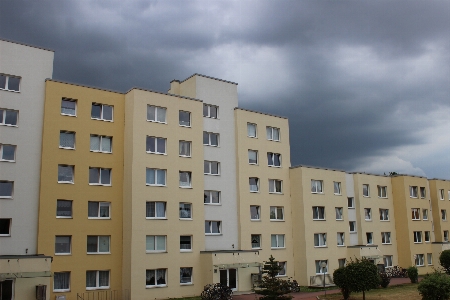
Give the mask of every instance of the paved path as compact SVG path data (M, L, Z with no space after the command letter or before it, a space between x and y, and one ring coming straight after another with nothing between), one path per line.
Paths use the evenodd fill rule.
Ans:
M293 299L313 300L317 300L317 296L319 296L324 295L324 291L320 291L316 292L304 292L292 293ZM233 300L254 300L259 298L259 295L257 295L253 293L249 294L241 295L233 295ZM390 282L390 286L395 285L410 283L410 282L409 278L392 278ZM340 289L335 289L333 290L327 290L326 292L327 294L331 294L340 293Z

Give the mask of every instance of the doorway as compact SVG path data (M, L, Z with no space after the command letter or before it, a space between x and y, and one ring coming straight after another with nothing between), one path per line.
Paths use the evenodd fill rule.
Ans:
M237 289L237 269L227 269L223 270L220 270L220 283L229 287L234 291L238 290Z
M13 298L13 280L6 280L0 282L0 300L12 300Z

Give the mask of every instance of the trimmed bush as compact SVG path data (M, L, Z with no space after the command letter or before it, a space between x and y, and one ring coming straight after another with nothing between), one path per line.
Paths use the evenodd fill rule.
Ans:
M418 271L417 267L413 266L412 266L408 268L407 269L406 271L411 283L417 283L418 281Z
M205 285L204 289L199 297L203 300L231 300L232 298L232 289L227 286L220 283L215 283L217 284L209 284Z
M380 273L379 272L380 280L380 286L383 288L387 288L388 284L389 285L391 278L389 275L384 272Z
M435 271L434 273L428 274L422 279L418 286L418 290L423 300L446 300L450 299L450 277L446 274Z
M351 292L348 286L348 281L346 277L347 275L345 267L344 267L336 269L333 273L333 280L334 284L340 288L344 300L347 300L350 296Z
M444 270L446 274L450 275L450 250L445 250L440 254L439 259L440 264Z

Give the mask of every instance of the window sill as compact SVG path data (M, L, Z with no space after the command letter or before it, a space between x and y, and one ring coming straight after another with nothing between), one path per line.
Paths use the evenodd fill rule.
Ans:
M15 162L15 160L8 160L0 159L0 162L7 162L12 163L10 162Z
M422 242L414 242L414 244L422 244Z
M101 121L108 122L112 123L114 121L112 120L108 120L97 118L92 118L91 116L91 120L96 120Z
M148 120L147 118L147 122L156 123L162 124L166 124L167 126L167 122L163 122L154 120Z
M389 222L391 220L380 220L380 222Z
M287 248L284 247L271 247L272 250L283 250Z
M326 245L324 246L314 246L314 248L328 248Z
M285 274L283 275L278 275L275 277L279 278L286 277L288 276Z
M355 209L355 207L348 207L348 209Z
M8 235L4 234L0 234L0 237L11 237L11 234L6 234Z
M11 196L0 196L0 199L13 199L13 197Z
M193 252L192 249L186 249L184 250L180 249L180 253L192 253Z
M156 285L154 286L146 286L146 289L159 288L165 288L169 286L165 285Z
M191 282L187 283L180 283L180 286L190 286L195 285Z
M190 128L192 128L191 125L185 125L179 124L179 127Z
M166 220L168 219L164 217L164 218L150 217L146 217L147 220Z
M269 192L269 194L273 194L282 195L284 194L281 192Z
M155 251L150 251L146 250L146 253L149 254L164 253L168 253L167 250Z
M208 173L204 173L204 175L215 176L220 176L220 174L214 174Z
M280 166L272 165L268 165L268 167L279 168L281 168L281 164Z
M110 252L87 252L87 255L109 255L112 253Z
M250 189L250 193L259 193L259 191L251 191Z
M57 219L73 219L73 217L72 216L68 217L60 216L56 216Z
M420 221L420 219L412 219L412 221Z
M345 247L345 245L337 245L337 247Z
M255 136L246 136L249 138L253 138L257 139L259 137Z
M210 205L217 206L221 206L221 203L204 203L204 205Z
M382 245L392 245L392 243L382 243Z
M372 222L372 219L365 219L366 222Z
M179 155L179 157L187 158L191 158L192 156L183 155Z
M156 152L146 151L147 154L164 155L168 156L167 155L167 153L162 153Z
M113 186L111 184L107 184L93 183L89 183L90 186Z
M10 127L18 127L18 125L6 124L0 124L0 125Z
M334 193L335 196L342 196L342 194L338 193L340 194L337 193Z
M179 218L180 221L191 221L194 219L190 218Z
M358 232L356 231L349 231L350 234L354 234Z
M86 287L86 290L103 290L110 289L109 285L108 287Z
M58 256L69 256L73 254L69 253L56 253L53 255Z
M107 151L94 150L90 150L90 152L95 153L101 153L108 154L112 154L112 150L111 152Z
M284 220L270 219L271 222L285 222L285 220Z
M423 219L423 221L428 221L428 219Z
M363 195L364 198L370 198L370 196L367 196Z
M262 220L260 219L251 219L252 222L259 222Z
M111 220L111 217L88 217L88 219L93 220Z
M150 184L146 183L146 186L159 187L166 187L166 185L164 185Z
M72 291L69 289L60 289L56 290L53 290L54 293L68 292Z
M259 166L258 165L260 164L256 163L250 163L249 161L249 165Z
M75 150L75 147L65 147L59 146L59 149L70 150Z
M313 221L326 221L326 219L313 219Z
M17 93L20 93L20 91L12 90L1 88L0 89L0 90L5 91Z
M256 248L250 248L253 250L262 250L262 248L260 247Z
M281 141L279 140L267 139L268 141L279 142Z
M220 236L223 234L219 233L205 233L206 236Z
M61 113L62 116L75 117L77 117L76 113L75 115L71 114L69 114Z
M387 199L389 197L382 197L378 196L378 198L383 199Z
M203 144L203 146L215 147L219 147L219 145L213 145L207 144Z
M418 199L418 197L409 196L411 197L409 198Z
M192 186L179 186L179 188L186 189L192 189Z
M336 221L344 221L344 219L336 219Z

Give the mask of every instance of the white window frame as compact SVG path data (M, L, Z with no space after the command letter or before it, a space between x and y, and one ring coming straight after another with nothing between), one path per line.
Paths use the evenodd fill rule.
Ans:
M60 164L58 166L58 183L69 184L74 184L74 165L70 165ZM60 170L60 166L62 168L69 168L66 170L71 170L71 180L59 180L60 178L60 173L59 175Z
M167 252L167 236L165 235L146 235L146 253L163 253ZM153 239L153 243L154 249L148 249L148 241L150 240ZM162 247L159 246L163 246L163 249L157 249ZM163 238L163 242L161 241ZM163 245L160 244L163 243Z
M0 108L0 125L11 127L18 127L19 112L18 110L14 110L8 109ZM11 123L6 123L7 113L11 113L11 112L15 113L15 124Z
M191 267L180 267L180 285L192 285L193 283L193 268ZM188 277L183 277L184 272L187 272L185 271L189 271L190 277L189 276L189 281L184 281L183 278L187 278Z
M282 194L283 192L283 181L278 179L269 179L269 193L272 194ZM278 190L277 185L279 185L279 189Z
M192 248L193 244L192 241L193 243L192 235L181 235L180 238L180 252L192 252ZM189 248L183 248L182 245L182 240L181 242L182 237L187 237L189 238ZM183 245L188 245L188 244L183 243Z
M323 206L314 206L312 207L313 213L313 220L326 220L325 209L325 207Z
M285 235L283 234L272 234L271 237L271 249L285 249L286 247ZM281 241L280 237L282 237L283 246L282 244L281 246ZM275 244L273 243L275 240Z
M4 86L0 86L0 90L2 90L19 93L20 91L21 84L22 80L22 77L18 76L11 75L5 74L0 74L0 76L5 77L5 84ZM17 90L13 89L10 89L9 84L9 80L10 78L14 78L19 79L19 85Z
M327 247L327 233L315 233L314 236L314 247L317 248L323 247Z
M347 208L352 209L356 208L355 207L355 204L354 197L347 197ZM351 201L351 206L349 206L349 204Z
M335 212L336 220L343 220L343 207L335 207Z
M349 232L351 233L355 233L357 232L356 223L355 221L349 221ZM352 228L353 226L353 230L351 230Z
M205 117L213 119L219 119L219 106L203 103L203 117ZM214 116L211 114L212 108L215 108L216 112L216 116Z
M203 131L203 144L204 146L219 147L220 143L220 134L218 133ZM212 143L212 138L213 134L215 137L216 135L217 145ZM209 136L208 137L208 141L209 142L205 143L205 135Z
M261 234L251 234L251 248L254 249L261 249L261 244L262 246L261 239ZM254 237L258 238L260 240L256 243L252 242L254 241ZM259 244L257 246L253 244Z
M424 187L420 187L420 196L422 199L426 198L426 188Z
M346 258L341 258L339 259L338 260L338 266L339 268L347 266L346 265Z
M373 245L374 243L374 237L373 232L366 232L366 237L367 245Z
M61 115L65 116L69 116L76 117L77 115L77 100L75 99L67 98L63 97L61 100ZM63 103L65 103L66 102L71 102L75 104L74 107L75 105L74 110L73 108L74 113L63 112L63 109L67 109L68 108L63 108Z
M277 277L283 277L287 276L287 262L285 261L278 261L278 266L282 268L280 271L279 273L278 271Z
M418 266L424 266L424 254L416 254L415 257L415 265Z
M387 186L382 186L378 185L377 187L378 193L378 197L381 198L387 198Z
M165 124L167 124L167 108L165 107L156 106L152 105L147 105L147 115L146 120L150 122L160 123ZM162 110L163 112L164 110L164 121L162 121L158 120ZM154 114L154 119L150 119L149 116L149 110L154 110L153 116Z
M179 205L179 219L182 220L192 220L193 218L193 207L192 203L184 202L180 202ZM187 211L186 214L188 214L188 216L183 216L184 213L182 212ZM189 207L188 208L188 210L185 209L185 206Z
M412 218L413 221L421 220L420 215L420 208L411 208Z
M7 195L6 193L3 195L0 194L0 199L12 199L14 194L14 181L12 181L0 180L0 185L5 184L7 184L11 186L11 191L10 195ZM2 189L0 189L1 192L3 193Z
M88 270L86 271L86 275L87 277L87 272L96 272L96 286L94 287L87 287L86 285L86 290L94 290L105 289L109 289L110 287L110 282L111 278L110 270ZM108 272L108 285L106 286L100 286L100 272Z
M220 162L216 161L212 161L204 160L204 175L220 176ZM217 164L217 173L213 173L212 166L213 162L215 164Z
M311 179L311 193L316 194L322 194L323 192L323 180L317 180Z
M167 270L166 268L163 268L159 269L146 269L146 288L152 288L163 287L167 286ZM164 273L164 283L160 284L156 283L158 282L157 275L158 277L158 270L159 272L163 271ZM153 272L154 280L155 284L147 284L147 280L148 274L149 272Z
M70 255L72 254L71 249L72 251L72 236L68 235L56 235L55 238L55 246L54 251L55 255ZM59 251L59 249L57 253L57 243L58 245L57 239L59 238L68 238L68 252ZM62 244L61 241L60 244Z
M257 124L253 123L247 123L247 136L251 138L257 138ZM255 134L254 136L250 135L250 130L248 129L252 126L254 126L255 131L254 129Z
M423 220L428 220L428 209L422 209L422 212Z
M7 220L8 226L8 233L0 233L0 237L7 237L11 236L12 219L10 218L0 218L0 220L5 221L3 220Z
M432 254L433 253L427 253L427 264L429 265L433 265Z
M192 188L192 172L188 171L179 171L179 187L182 188ZM187 179L187 181L181 181L184 180Z
M441 200L444 200L444 189L439 189L439 197L440 195L439 199Z
M145 211L146 219L167 219L167 203L162 201L146 201L146 209ZM147 207L150 206L150 203L154 203L154 212L153 212L155 216L154 217L148 216L147 217L147 213L150 209ZM164 216L158 216L158 207L157 209L158 204L163 205L164 209Z
M68 131L62 130L61 129L60 134L59 148L62 149L74 150L76 145L76 133L72 131ZM61 134L73 135L73 146L63 146L61 142Z
M189 141L180 140L179 143L179 156L182 157L192 157L192 153L191 155L192 149L192 143L193 142ZM185 151L181 149L185 149L186 147L188 154L183 154L181 153ZM183 145L187 145L187 147L185 146Z
M56 218L66 219L70 219L73 218L73 201L71 200L61 199L57 199L56 206ZM58 215L58 202L61 202L62 205L62 201L69 203L70 203L70 216Z
M386 268L390 268L393 267L393 256L391 255L384 255L383 258L384 267Z
M146 136L146 153L152 154L167 155L167 139L162 137L150 136ZM164 151L162 152L159 151L158 146L158 142L160 142L161 140L164 144ZM154 144L154 150L156 151L151 151L150 149L151 143L152 145L151 139L155 139L153 140Z
M105 153L112 153L113 141L111 140L113 140L112 136L108 136L91 134L90 137L90 152ZM99 149L98 150L94 149L92 149L92 143L91 143L93 138L98 138L99 145ZM105 139L109 139L110 147L110 149L109 150L105 149L103 149L103 140Z
M316 272L316 275L321 274L328 274L328 260L315 260ZM325 273L322 271L324 271L321 265L322 265L322 262L326 262ZM317 271L318 269L319 271L318 273Z
M205 220L205 235L221 235L222 233L222 222L220 221L209 220ZM213 223L215 223L217 224L218 232L212 232L213 228ZM206 232L207 227L208 225L209 231L210 232Z
M363 197L370 197L370 188L369 184L363 184L362 187Z
M7 144L0 144L0 161L3 162L15 162L16 160L16 155L17 145ZM4 156L4 148L6 147L12 147L14 150L14 155L13 159L5 159Z
M107 122L113 122L114 120L114 106L112 105L100 103L93 102L92 104L91 111L91 119L94 120L99 120ZM100 116L99 118L95 117L92 116L92 107L94 107L95 106L100 106L101 108ZM105 119L104 115L104 111L105 107L111 107L111 119Z
M268 165L269 167L273 167L280 168L282 165L282 157L280 153L267 152ZM275 158L278 157L278 160L279 164L276 164L276 162Z
M372 221L372 212L371 208L364 208L365 217L365 221Z
M166 186L167 180L167 171L166 169L150 168L146 168L146 185L149 186ZM151 173L153 170L154 174L155 182L150 182L149 184L149 179L147 175L150 171ZM158 183L158 172L162 172L164 175L164 183Z
M380 217L380 221L390 221L389 213L389 209L380 208L379 211Z
M391 232L381 232L382 242L382 244L391 244Z
M221 205L221 193L220 191L210 190L204 190L204 204L207 205ZM216 202L212 202L214 192L215 193L217 193L217 197L218 201L216 204ZM208 199L208 202L205 201Z
M449 242L449 232L448 230L444 230L443 233L443 241L445 242Z
M258 205L250 205L250 220L253 221L260 221L261 219L261 207ZM254 214L252 213L252 209L253 207L255 211L256 209L256 214Z
M251 193L258 193L259 191L259 178L257 177L249 177L249 188ZM256 184L254 185L253 186L250 182L251 180L255 180ZM256 189L253 189L252 191L252 186L256 187Z
M284 215L284 207L282 206L270 206L270 221L283 221L285 220ZM281 217L280 215L281 213Z
M423 242L422 239L422 231L413 231L413 239L415 244L421 243Z
M342 195L341 182L334 181L333 183L334 191L334 195Z
M424 242L426 242L426 243L431 241L431 235L430 231L424 231Z
M87 244L86 243L87 247L88 248L89 242L88 244L89 237L96 237L97 241L96 247L97 245L97 250L93 252L89 252L87 248L87 251L86 249L87 254L111 254L111 236L105 235L88 235L86 240ZM100 251L100 238L105 238L106 236L108 243L108 251Z
M275 141L279 142L281 139L280 128L268 126L266 126L266 134L267 140L271 141ZM278 131L278 139L276 139L274 132L275 132Z
M447 221L447 214L446 209L441 209L441 220L443 221Z
M88 219L111 219L111 202L92 201L88 201L88 215ZM97 216L90 216L89 214L90 210L89 209L90 208L89 204L92 203L96 204L97 208ZM105 207L107 208L108 214L106 217L101 215L102 208L106 208Z
M110 168L90 167L89 168L89 185L102 186L111 186L112 184L112 169ZM98 175L98 182L91 182L91 178L90 173L91 175L91 169L93 173L93 171L97 171ZM106 176L107 177L109 174L109 179L109 183L102 183L103 179L108 179L108 178L102 178ZM105 171L108 171L106 174Z
M337 246L345 246L345 233L343 232L337 232ZM342 241L341 242L341 243L338 242Z
M418 198L418 187L416 186L409 186L410 192L410 198Z
M258 152L259 151L255 150L248 149L248 163L251 165L258 165ZM252 155L250 154L254 154L256 158L255 158L253 163L252 160L250 156Z
M179 126L182 127L186 127L190 128L192 124L192 116L190 111L179 110ZM189 116L189 121L187 125L186 124L182 124L181 115L183 113L187 113ZM183 122L185 122L184 120Z
M53 279L53 292L66 292L70 291L70 273L72 272L68 271L70 272L54 272ZM55 288L56 284L55 283L55 279L60 276L67 276L67 279L63 280L67 282L68 286L63 288Z

